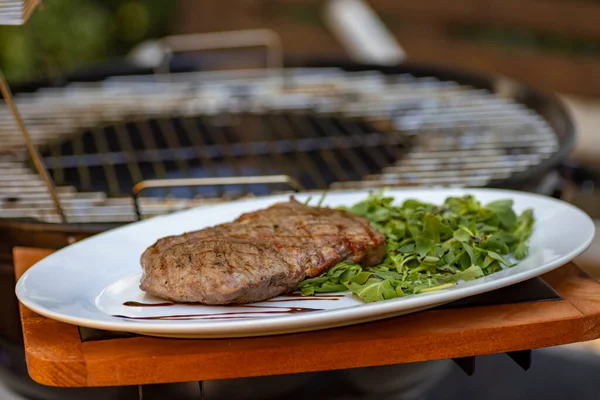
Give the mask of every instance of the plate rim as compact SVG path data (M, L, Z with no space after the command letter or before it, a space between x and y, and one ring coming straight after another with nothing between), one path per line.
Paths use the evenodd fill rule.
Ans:
M54 258L59 258L63 252L72 250L72 246L93 240L100 236L109 235L116 231L125 230L134 225L138 225L196 210L207 210L224 205L239 204L261 200L278 199L291 195L303 196L320 194L325 191L307 191L285 194L274 194L247 199L239 199L223 203L202 205L127 224L92 236L58 250L33 265L20 277L15 286L15 293L19 301L27 308L45 317L73 325L98 329L156 335L164 334L201 337L224 337L270 335L280 333L308 331L328 329L320 326L345 326L357 324L366 319L370 321L389 318L409 311L422 303L423 297L428 297L432 308L438 304L449 302L508 286L542 275L566 264L589 248L595 236L595 225L592 218L581 209L563 200L535 193L506 189L461 187L457 188L405 188L388 188L385 192L461 192L465 194L469 192L477 197L477 193L502 193L523 196L552 202L579 214L588 225L590 233L586 239L570 252L549 263L495 280L471 286L464 287L460 290L432 292L371 303L365 303L336 310L328 310L270 318L222 321L213 321L209 324L179 324L173 321L166 323L148 324L122 320L108 321L71 316L50 310L30 299L23 293L26 282L37 266ZM370 192L376 192L383 189L366 188L362 190L334 190L327 193L344 195L361 194L366 195ZM257 321L260 321L260 333L256 332ZM375 316L369 311L374 308L378 310ZM397 307L398 302L405 306ZM305 324L306 319L311 323Z

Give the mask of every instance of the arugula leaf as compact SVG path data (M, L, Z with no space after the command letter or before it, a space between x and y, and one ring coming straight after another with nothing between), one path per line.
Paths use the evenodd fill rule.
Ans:
M408 244L398 248L398 252L405 253L413 252L415 245L413 244Z
M472 266L463 271L459 271L449 278L450 282L455 282L460 280L464 281L468 281L472 280L477 279L484 276L484 272L480 267L476 265L472 265Z
M517 216L512 208L513 204L513 200L499 200L487 204L486 207L494 212L497 216L501 227L508 230L513 230L517 223Z
M338 292L347 290L344 283L348 281L353 277L362 272L362 268L360 265L349 262L343 262L338 264L318 277L304 279L298 286L296 290L300 290L304 295L310 295L316 293Z
M356 204L349 209L350 212L359 216L364 216L368 213L370 204L366 201L363 202L360 202Z
M478 265L479 259L479 258L476 252L471 246L466 243L463 243L463 247L465 251L468 255L470 259L470 265Z
M433 240L435 242L440 242L440 237L441 223L438 218L431 213L427 213L424 218L423 223L423 237Z
M519 217L517 223L517 227L514 232L517 239L517 243L514 251L514 255L517 260L521 260L528 255L529 248L527 242L530 237L532 233L534 221L533 210L527 208Z
M432 239L425 237L421 236L416 238L415 250L419 257L425 257L433 247L435 243L436 242Z
M458 240L462 242L468 242L472 239L473 235L473 233L467 228L463 225L459 225L458 230L457 230L453 233L453 237Z
M370 267L364 267L349 261L342 262L319 276L303 280L296 288L305 295L328 292L350 291L364 302L381 301L392 298L445 289L459 282L476 279L515 265L512 261L524 259L529 251L529 242L535 221L533 210L527 209L517 216L513 209L513 201L509 199L496 201L483 205L473 196L449 197L440 206L412 199L405 200L401 206L394 205L393 197L384 197L382 193L370 193L365 200L348 207L339 207L356 215L362 216L385 235L387 255L380 264Z
M487 256L505 265L505 266L509 266L512 265L498 254L490 250L488 251L487 252Z
M373 278L369 278L363 285L352 281L348 282L347 287L362 300L368 303L397 297L397 292L392 286L390 281Z
M327 191L324 191L321 196L317 204L317 207L321 207L322 204L325 199L326 195L327 195Z
M501 254L509 254L510 250L508 243L512 243L507 239L506 235L503 239L502 234L504 232L499 232L489 236L481 243L481 247L485 249L495 251Z

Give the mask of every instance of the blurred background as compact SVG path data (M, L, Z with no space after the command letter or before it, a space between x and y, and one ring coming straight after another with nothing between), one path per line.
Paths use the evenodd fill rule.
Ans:
M600 143L594 136L600 97L600 6L599 0L462 0L450 3L443 0L411 1L370 0L368 4L402 47L407 60L430 63L504 75L546 91L559 93L571 111L578 126L579 135L573 154L573 159L595 166L599 164ZM323 16L327 0L231 0L226 2L207 0L176 0L167 2L159 0L54 0L42 3L25 26L0 26L0 65L11 85L45 79L56 84L67 74L110 60L123 60L139 43L169 35L260 28L271 28L280 35L286 56L296 58L350 59L347 47Z
M1 26L0 31L0 64L8 81L12 84L38 79L42 77L52 78L97 62L109 59L123 57L137 44L146 39L162 37L173 32L180 9L180 2L148 1L59 0L43 2L24 26Z
M136 125L143 119L138 111L115 117L109 109L100 120L72 128L67 121L48 123L48 116L35 114L36 104L51 108L55 117L67 102L77 103L74 92L86 99L115 92L115 86L92 84L116 77L131 76L131 94L141 89L132 84L140 76L152 76L164 67L159 40L169 36L268 28L280 35L284 64L301 67L320 65L331 67L359 64L401 68L400 73L444 78L474 87L501 97L506 83L507 99L534 111L531 131L548 129L559 138L550 152L568 151L552 162L552 180L547 173L514 186L519 189L541 192L570 201L600 221L600 203L596 186L600 181L600 7L599 0L382 0L356 1L288 0L44 0L23 26L0 26L0 67L16 95L52 175L75 222L59 224L46 192L24 154L17 151L23 143L17 132L1 124L0 136L11 134L14 140L0 145L0 168L7 168L0 177L0 235L9 239L0 244L0 292L13 294L11 247L21 245L58 248L74 240L132 220L132 200L121 201L138 177L155 176L176 177L186 168L196 171L205 159L184 164L176 157L141 161L136 170L133 148L146 139ZM540 351L532 371L524 372L495 355L484 359L479 375L468 378L457 373L443 382L431 399L476 399L494 387L498 398L560 398L576 392L578 399L597 399L600 387L593 377L600 368L599 344L593 342ZM0 302L2 317L0 328L0 376L8 387L24 396L41 389L27 380L21 356L19 324L15 299L7 294ZM250 49L218 50L202 53L190 51L169 60L172 71L232 70L261 67L265 56ZM152 109L148 140L156 142L152 148L202 148L181 135L189 115L179 110L167 119L172 125L165 127ZM90 144L105 132L107 153L122 151L123 158L83 169L78 151L101 154L102 142ZM103 210L121 210L127 206L128 217L108 222L76 211L99 203L108 204ZM577 262L594 277L600 278L600 243L596 242ZM206 159L226 159L216 170L239 160L218 137L204 141L226 156L210 155ZM330 154L315 144L316 154L298 158L322 171ZM189 205L170 201L169 206L146 199L148 215ZM193 122L204 132L227 123L193 115ZM236 121L236 125L258 132L273 121ZM12 180L31 180L31 198L17 195L30 192L6 183ZM449 125L450 113L437 133L455 133L461 126ZM130 145L115 134L122 126L132 131ZM422 113L426 106L411 104L403 116L414 116L414 109ZM376 166L365 165L360 179L379 172ZM372 130L380 126L371 120L372 126L356 125L355 129ZM228 130L223 137L236 143L236 134ZM140 79L153 89L159 79ZM41 398L60 398L71 394L44 394ZM436 135L420 147L436 146ZM311 126L323 126L323 120L309 119ZM415 169L412 176L428 177L423 170ZM46 123L59 131L36 129ZM344 122L327 119L327 123L345 127ZM551 145L538 137L540 150ZM570 121L577 135L570 141ZM388 151L389 165L393 165L396 157ZM409 146L397 143L400 154ZM301 129L295 133L314 139ZM324 177L328 184L341 179ZM540 382L551 375L552 384ZM506 150L509 156L526 155ZM94 89L91 95L76 91ZM317 136L327 136L326 130L320 130ZM489 121L496 113L481 117ZM47 140L55 134L61 140ZM447 147L456 152L463 147ZM502 369L504 379L496 379ZM562 115L561 103L568 114Z

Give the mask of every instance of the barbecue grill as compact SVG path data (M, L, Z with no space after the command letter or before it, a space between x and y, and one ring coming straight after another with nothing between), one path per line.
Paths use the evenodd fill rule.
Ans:
M266 69L213 71L202 70L200 58L171 53L167 64L156 68L121 62L101 65L67 76L60 87L42 81L15 87L15 102L56 188L61 207L57 209L43 177L35 170L7 107L0 107L0 236L4 237L0 254L8 266L2 281L7 306L14 317L4 328L5 336L20 342L10 251L16 245L56 248L119 225L207 203L290 190L343 190L405 186L503 187L552 194L561 186L555 167L564 160L574 142L574 126L558 99L505 78L408 63L390 67L334 61L285 59L286 69L271 65ZM277 57L267 57L276 64Z
M15 96L18 107L56 185L62 210L56 210L42 178L33 170L8 110L0 108L0 170L0 228L9 239L5 254L15 245L43 242L53 249L84 236L144 217L154 216L204 203L258 195L288 188L291 182L307 190L373 188L393 186L433 186L506 187L547 192L556 188L548 182L548 170L566 155L574 139L572 124L562 106L551 97L545 97L526 87L498 78L465 79L465 75L437 74L415 66L405 65L396 68L356 67L352 70L325 66L253 71L179 72L108 77L95 82L71 82L62 87L45 87ZM180 187L161 189L155 180L171 185L174 177Z
M406 65L395 72L367 68L363 71L350 71L339 68L289 68L279 73L271 71L184 72L159 75L112 77L93 83L71 83L59 88L48 87L15 96L32 138L57 186L67 224L118 224L137 220L131 189L147 179L238 177L241 185L247 176L287 175L307 190L373 188L392 186L495 186L518 187L543 166L546 170L567 152L573 141L572 125L559 103L514 83L509 90L522 99L493 89L499 82L489 80L487 87L460 80L412 73ZM39 175L31 167L9 112L5 109L0 110L1 137L0 146L2 177L0 215L2 221L27 220L52 224L62 222ZM150 216L185 208L199 203L267 193L273 188L256 184L240 186L148 190L138 201L142 216Z

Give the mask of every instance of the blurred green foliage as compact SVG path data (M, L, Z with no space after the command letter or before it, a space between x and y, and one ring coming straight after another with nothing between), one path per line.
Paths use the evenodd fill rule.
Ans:
M169 33L170 24L175 12L176 1L162 0L45 0L33 14L27 23L21 26L0 26L0 65L8 80L12 82L25 80L47 75L57 71L66 71L96 61L113 57L122 57L136 44L146 39L163 37Z

